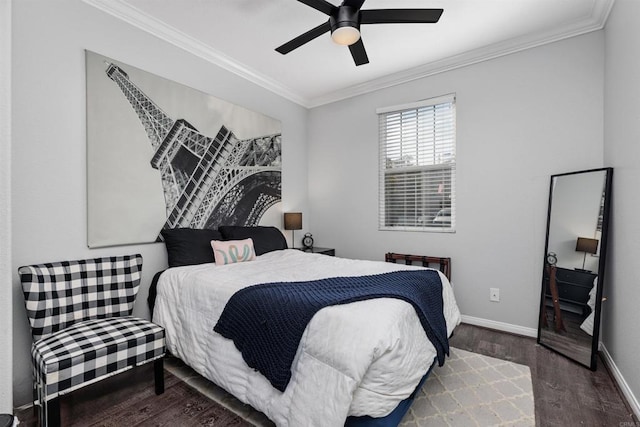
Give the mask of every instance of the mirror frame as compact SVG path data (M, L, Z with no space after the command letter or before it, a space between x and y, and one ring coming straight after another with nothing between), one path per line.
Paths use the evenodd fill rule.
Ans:
M545 246L545 250L543 258L542 281L538 323L537 343L545 347L595 371L597 367L597 356L599 344L599 336L602 298L604 285L604 277L606 260L610 212L613 168L609 167L605 168L592 169L552 175L550 179ZM599 255L597 277L598 283L596 294L593 331L590 358L590 364L586 364L564 353L558 349L541 342L541 329L542 331L541 319L545 309L545 270L547 266L547 259L549 240L554 183L554 179L559 177L601 171L605 171L604 196L602 226Z

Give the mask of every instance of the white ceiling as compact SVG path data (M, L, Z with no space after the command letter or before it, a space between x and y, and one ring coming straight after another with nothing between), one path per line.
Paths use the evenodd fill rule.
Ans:
M327 33L284 56L273 49L327 20L327 16L304 4L293 0L84 0L85 2L254 82L303 106L312 107L443 71L603 28L614 0L367 0L362 9L407 8L441 8L445 11L437 24L378 24L362 25L361 32L370 63L356 67L347 47L334 44ZM339 0L328 0L337 5Z

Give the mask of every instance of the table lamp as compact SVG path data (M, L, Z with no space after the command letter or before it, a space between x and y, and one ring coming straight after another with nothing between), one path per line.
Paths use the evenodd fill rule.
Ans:
M284 226L285 230L292 230L292 248L295 248L295 239L294 235L295 231L293 230L298 230L302 229L302 213L298 212L294 212L292 213L284 213Z
M584 252L583 263L582 271L585 271L586 253L595 254L597 251L598 243L597 239L582 237L578 237L576 244L576 251L580 252Z

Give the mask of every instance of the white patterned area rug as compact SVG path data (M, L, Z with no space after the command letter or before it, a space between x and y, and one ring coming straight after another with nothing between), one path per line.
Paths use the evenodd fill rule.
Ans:
M526 366L450 347L450 356L442 367L435 366L401 423L400 427L431 426L535 426L534 402L530 368Z

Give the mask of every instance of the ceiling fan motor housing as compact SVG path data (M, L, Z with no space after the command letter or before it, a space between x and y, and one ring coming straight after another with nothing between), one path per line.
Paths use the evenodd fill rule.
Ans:
M331 14L329 19L332 33L337 29L343 27L351 27L355 28L359 30L360 24L360 16L359 9L353 7L347 6L341 6L337 8L337 11Z

